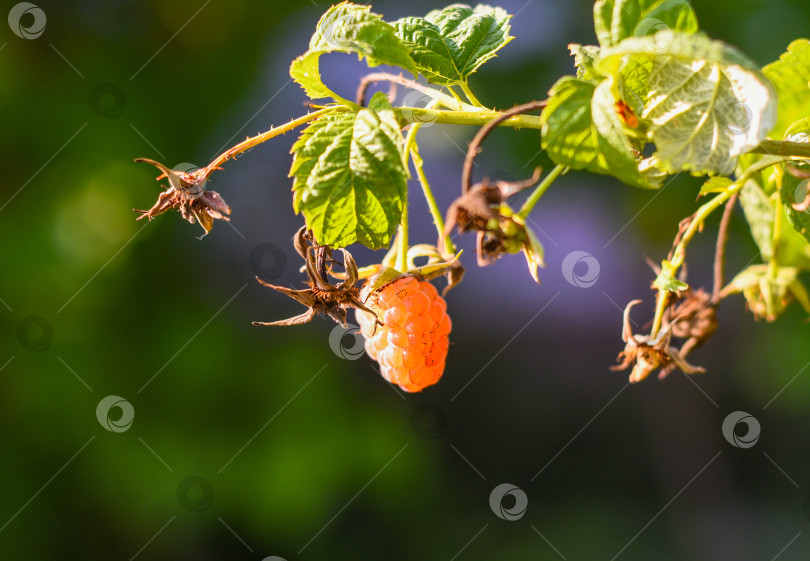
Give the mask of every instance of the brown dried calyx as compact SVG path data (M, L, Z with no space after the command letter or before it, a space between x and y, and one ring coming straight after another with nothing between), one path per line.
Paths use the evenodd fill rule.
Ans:
M156 161L144 158L139 158L134 161L149 163L162 171L157 180L165 178L169 179L169 186L160 194L156 203L148 210L133 209L142 214L136 220L146 218L150 220L172 208L178 209L183 219L192 224L198 222L205 231L201 238L211 231L215 219L229 220L227 215L231 214L231 209L217 192L205 190L205 184L210 170L205 168L188 171L173 170Z
M297 290L270 284L256 276L258 282L292 298L306 306L308 310L298 316L274 322L253 322L253 325L270 326L278 325L283 326L308 323L318 314L326 315L341 325L346 325L346 309L355 308L374 314L359 298L359 288L354 287L358 280L357 266L351 254L346 249L339 249L343 257L342 264L333 258L333 247L318 245L310 231L303 226L295 236L294 243L295 248L305 261L305 267L308 277L307 284L310 288ZM332 267L340 263L345 270L345 280L335 285L331 284L328 279Z
M513 254L523 250L526 256L530 271L535 281L539 283L536 268L543 265L542 256L542 247L520 217L505 202L508 197L536 184L540 177L541 171L538 167L531 178L517 182L498 181L492 182L487 178L471 187L451 204L448 210L442 240L446 238L455 227L460 233L477 231L477 261L479 266L489 266L504 254Z
M660 379L674 368L680 368L685 374L701 373L705 371L702 367L694 366L687 362L682 351L670 345L675 323L670 323L664 326L654 339L647 335L633 334L630 324L630 310L642 300L635 300L630 302L624 310L622 338L626 344L625 348L618 356L619 365L613 366L610 370L618 371L633 367L628 381L634 383L643 380L656 369L661 369Z

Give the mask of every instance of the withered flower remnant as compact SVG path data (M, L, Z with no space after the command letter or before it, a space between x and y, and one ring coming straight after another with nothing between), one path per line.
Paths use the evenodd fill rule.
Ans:
M217 192L205 190L205 186L209 172L208 168L197 169L190 171L173 170L158 162L147 158L139 158L134 161L148 163L160 169L162 173L158 176L157 181L167 177L170 185L160 194L156 203L148 210L133 209L141 214L136 220L146 218L150 220L172 208L176 209L181 214L182 218L192 224L199 223L205 231L201 238L211 231L215 219L229 220L231 209Z

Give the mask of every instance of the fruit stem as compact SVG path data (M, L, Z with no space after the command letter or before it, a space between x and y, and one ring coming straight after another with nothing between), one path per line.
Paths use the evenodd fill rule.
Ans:
M416 136L423 123L414 123L408 133L405 144L405 148L406 168L410 174L409 166L407 164L407 158L412 158L422 190L438 233L438 239L441 240L444 232L444 223L442 215L432 191L424 170L423 161L419 153L418 146L416 142ZM445 248L449 255L455 255L455 248L449 235L445 237ZM438 100L434 100L428 104L427 108L432 108L440 103Z
M552 170L537 186L525 202L518 213L518 217L525 221L535 205L540 199L544 193L561 174L567 171L568 167L561 165L557 165Z
M438 234L440 240L444 234L445 224L441 213L423 168L423 161L418 151L418 147L415 143L411 149L411 155L424 196L426 200ZM456 249L449 234L444 239L445 254L449 256L456 254Z
M722 192L703 205L696 211L673 251L670 259L662 262L661 275L675 277L680 267L684 262L686 249L693 236L701 229L706 218L732 196L740 191L744 184L757 173L773 165L784 162L787 158L766 158L752 165L738 178ZM664 313L669 303L670 292L659 288L655 314L650 336L654 340L661 327Z
M397 268L400 272L404 272L408 270L407 256L409 243L408 238L408 198L406 197L403 206L401 221L399 229L397 263Z

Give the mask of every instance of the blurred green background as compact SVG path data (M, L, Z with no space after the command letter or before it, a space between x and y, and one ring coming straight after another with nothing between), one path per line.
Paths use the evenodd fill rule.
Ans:
M0 161L4 173L0 201L0 366L0 558L7 559L384 559L807 559L810 551L810 452L808 326L797 309L773 325L755 323L738 297L721 307L721 328L709 345L691 356L709 372L692 380L680 374L627 387L626 374L607 371L620 349L621 308L634 297L645 299L638 321L652 310L651 274L642 256L664 257L679 220L694 210L697 181L681 177L659 194L632 190L608 178L569 173L545 196L533 215L548 253L543 286L534 286L519 255L480 271L467 251L467 280L447 297L454 324L446 373L439 384L415 396L397 393L381 379L368 358L343 359L328 344L334 325L323 318L299 328L256 328L249 322L277 320L301 312L297 304L256 284L254 275L294 287L302 278L290 241L301 220L292 214L287 175L292 134L255 149L213 176L211 185L234 207L232 227L220 222L207 238L172 212L151 223L135 222L131 209L151 207L159 191L153 168L132 162L136 156L202 165L224 147L305 112L303 92L287 78L288 64L302 52L326 3L205 0L73 2L37 1L47 19L41 36L22 39L4 24L0 33ZM481 101L500 108L543 97L556 77L573 69L566 44L595 42L589 1L512 0L502 3L515 17L512 44L470 80ZM740 47L762 65L776 58L793 38L810 34L810 4L800 0L723 0L694 3L703 30ZM475 130L437 126L424 129L422 153L442 206L457 193L463 151ZM474 173L523 178L539 160L537 133L496 131ZM748 411L762 425L760 440L748 450L731 446L720 433L723 420L732 411ZM587 290L564 281L561 262L573 250L589 251L600 263L599 281ZM347 55L331 55L322 62L326 81L348 96L365 67ZM490 506L490 492L508 482L527 495L528 509L517 521L503 520ZM709 283L715 221L689 251L690 282ZM728 273L738 271L757 254L740 213L734 215ZM386 1L373 5L389 19L425 13L440 3ZM417 189L411 198L416 242L434 241ZM118 396L127 403L96 411L105 396ZM2 1L0 13L10 13L18 3ZM30 12L23 27L39 23Z

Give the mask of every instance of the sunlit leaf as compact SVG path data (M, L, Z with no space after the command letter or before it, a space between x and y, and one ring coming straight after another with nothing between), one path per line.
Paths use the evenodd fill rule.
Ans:
M430 11L424 18L416 17L403 18L393 23L397 34L409 49L419 71L432 83L445 85L464 81L486 61L496 56L496 52L514 38L509 35L511 15L501 8L479 5L474 8L460 4L454 4L443 9Z
M602 47L610 47L629 37L644 37L666 29L692 34L698 30L697 18L688 0L597 0L594 6L594 21L596 33Z
M344 112L328 115L311 124L303 133L292 149L295 154L290 174L294 179L294 205L296 212L302 212L309 226L320 244L342 247L358 242L374 249L387 246L399 223L406 195L406 174L402 159L403 139L393 111L385 95L377 92L366 108L356 113Z
M771 132L771 136L775 138L781 138L789 126L796 121L807 116L810 105L810 39L799 39L790 43L786 52L780 56L779 60L767 65L763 69L764 74L773 84L778 94L778 119L774 128Z
M776 114L776 101L772 86L748 59L731 47L700 35L692 35L665 30L644 38L629 38L611 48L603 50L596 65L597 70L606 75L618 75L617 92L634 109L646 128L647 137L658 150L649 160L649 164L669 173L687 170L695 174L730 174L734 169L737 157L759 144L774 125Z

